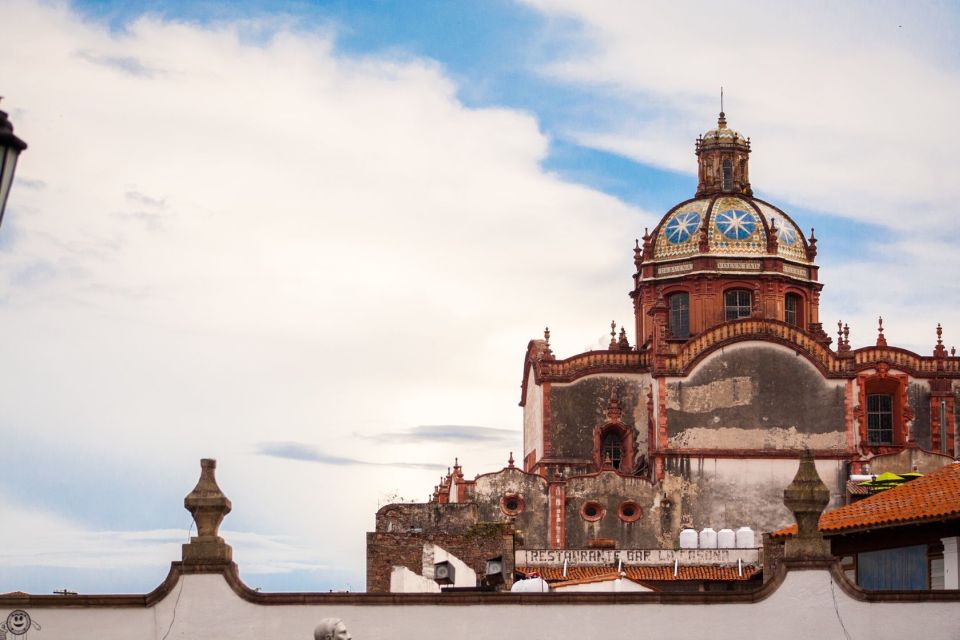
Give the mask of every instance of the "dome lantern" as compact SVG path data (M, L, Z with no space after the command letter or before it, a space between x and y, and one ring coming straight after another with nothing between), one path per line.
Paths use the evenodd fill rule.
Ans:
M721 111L718 118L717 127L698 137L695 148L699 166L698 177L697 197L720 194L735 194L752 195L749 179L748 158L750 151L750 141L734 130L727 127L725 113Z

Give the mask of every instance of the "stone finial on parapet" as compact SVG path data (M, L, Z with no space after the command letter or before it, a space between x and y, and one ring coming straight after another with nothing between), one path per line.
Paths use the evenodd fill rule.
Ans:
M832 559L829 546L819 531L819 519L830 499L830 492L818 474L815 465L813 455L809 449L805 449L801 456L798 470L792 482L784 491L784 504L794 515L798 528L797 534L787 539L784 551L784 561L823 561Z
M184 564L201 565L229 564L232 560L232 549L218 534L220 524L232 508L231 501L223 494L216 481L215 476L216 461L212 459L201 459L201 475L196 486L184 499L184 506L192 514L197 530L197 536L191 537L191 542L182 546L182 555Z

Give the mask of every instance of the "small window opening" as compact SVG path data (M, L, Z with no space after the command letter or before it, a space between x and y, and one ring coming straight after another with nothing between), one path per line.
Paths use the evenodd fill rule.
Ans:
M725 292L725 319L727 321L750 317L752 313L752 296L750 292L745 290L736 289Z
M722 171L723 175L722 182L722 191L731 191L733 188L733 173L732 162L728 159L724 159L722 163Z
M623 448L622 441L618 433L611 431L604 436L601 447L601 464L609 458L615 470L620 468L622 463L623 453Z
M678 292L669 296L670 315L669 316L669 326L672 336L678 338L688 338L690 334L689 325L689 294L685 292Z
M789 324L796 326L802 326L801 321L802 315L801 311L802 307L800 296L791 293L786 295L784 304L785 314L785 321Z
M939 409L940 439L940 449L941 453L948 454L948 438L950 429L949 429L947 413L947 402L941 399Z
M868 444L873 445L894 445L893 432L893 400L890 394L872 394L867 396L867 426Z

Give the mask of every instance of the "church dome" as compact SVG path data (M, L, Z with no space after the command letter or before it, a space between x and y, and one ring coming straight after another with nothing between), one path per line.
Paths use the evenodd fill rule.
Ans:
M799 228L788 215L778 208L766 202L745 194L719 194L690 200L673 207L654 230L652 250L647 259L657 262L701 255L756 257L775 255L791 261L809 263L807 244Z

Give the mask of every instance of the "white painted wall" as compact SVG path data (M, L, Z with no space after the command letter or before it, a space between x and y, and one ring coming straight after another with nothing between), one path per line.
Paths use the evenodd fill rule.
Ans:
M403 566L394 566L391 571L390 588L390 593L437 593L441 592L440 585L433 580L422 576L414 572Z
M425 542L423 550L423 577L432 580L434 576L434 564L447 561L454 566L454 582L453 587L477 587L477 581L476 574L471 567L454 555L437 545Z
M29 613L43 628L20 637L24 640L148 640L175 639L220 640L310 640L320 618L341 617L356 640L484 640L504 634L559 640L698 637L719 640L839 638L914 638L921 628L924 640L956 639L960 621L959 601L927 602L863 602L851 599L835 584L827 570L790 571L781 587L766 599L752 604L589 604L562 602L562 597L548 605L553 595L527 594L518 599L531 598L528 604L437 605L433 604L394 605L351 604L257 605L238 598L220 574L184 575L163 600L151 608L125 608L27 607ZM643 625L610 624L610 620L643 620ZM12 609L0 607L0 619L5 619Z

